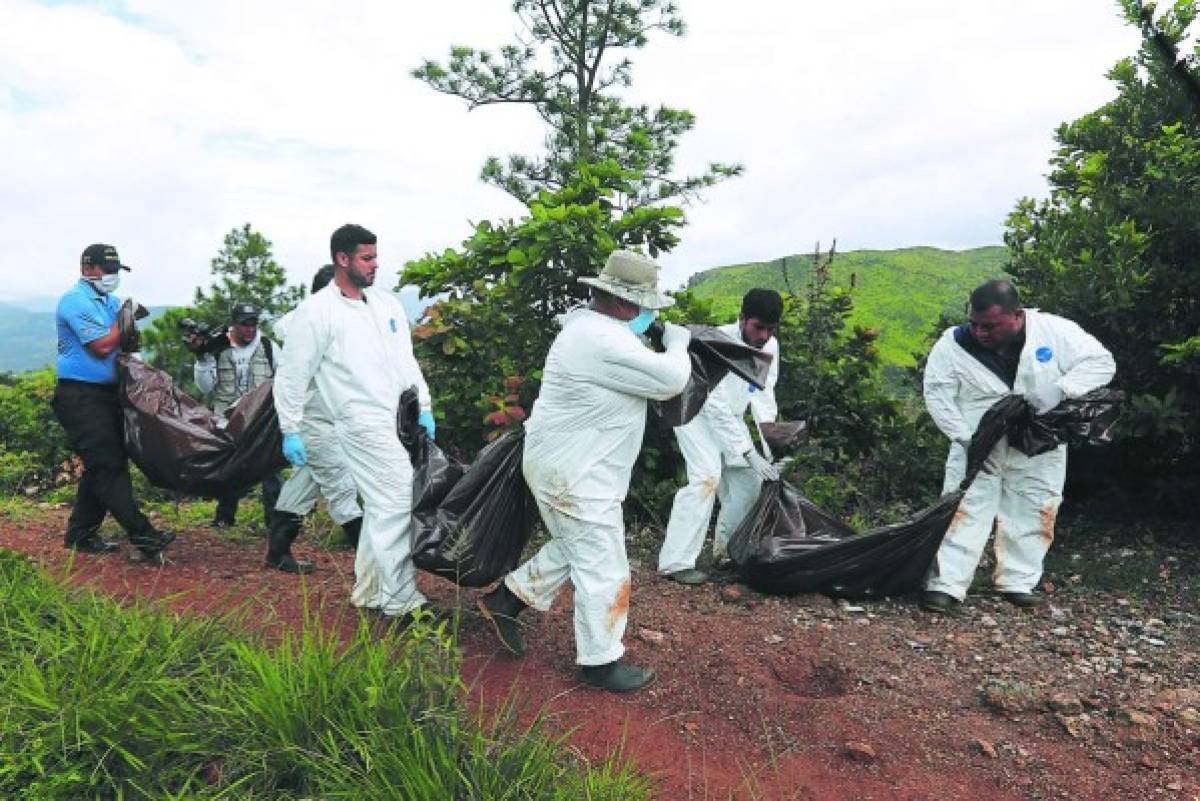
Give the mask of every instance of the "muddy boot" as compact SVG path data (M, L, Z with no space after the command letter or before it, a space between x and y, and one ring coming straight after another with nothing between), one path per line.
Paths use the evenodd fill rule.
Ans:
M653 682L656 674L652 669L628 664L618 660L604 665L594 666L584 666L579 674L583 682L595 687L615 692L629 692L641 689Z
M359 517L351 520L341 525L347 543L352 548L357 549L362 525L363 518Z
M491 625L503 647L513 654L519 656L525 653L526 645L516 616L527 607L525 603L508 589L502 581L495 590L479 598L477 603L480 613Z
M268 550L265 561L265 565L292 574L306 574L313 571L313 563L307 560L298 560L292 554L290 549L293 541L299 533L303 521L300 516L291 513L276 511L272 519L268 539Z

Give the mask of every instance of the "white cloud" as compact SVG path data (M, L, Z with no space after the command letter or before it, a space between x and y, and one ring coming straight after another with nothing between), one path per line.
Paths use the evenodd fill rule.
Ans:
M516 24L505 2L454 0L424 6L383 0L178 3L167 0L43 4L22 0L0 0L0 236L5 244L4 297L56 294L70 281L84 244L111 241L137 269L125 286L147 302L180 302L208 278L208 264L227 230L248 221L274 241L277 256L299 282L327 258L327 234L342 221L359 221L379 232L384 265L393 268L424 252L455 245L469 232L467 221L518 214L516 202L477 181L485 155L537 149L542 135L534 115L512 108L466 109L410 78L407 72L425 57L442 58L452 42L491 47L510 40ZM708 192L706 202L691 208L682 248L663 259L673 285L698 268L808 250L814 241L838 237L842 248L928 244L961 247L999 241L1004 216L1020 195L1041 193L1055 125L1097 106L1112 94L1103 72L1137 45L1136 33L1119 22L1114 6L1083 0L979 2L866 0L850 4L745 0L740 3L692 0L682 3L690 33L680 40L657 36L636 58L634 98L692 109L699 123L680 149L680 167L694 170L711 160L743 161L748 174Z

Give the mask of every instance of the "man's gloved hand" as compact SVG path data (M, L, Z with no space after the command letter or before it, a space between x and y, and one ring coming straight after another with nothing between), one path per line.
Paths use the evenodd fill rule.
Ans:
M749 466L759 477L765 481L777 481L780 477L779 470L762 456L755 449L750 449L743 454Z
M682 326L668 322L664 322L663 344L666 350L681 349L686 348L690 342L691 336L690 330Z
M1036 415L1044 414L1058 406L1065 397L1065 393L1057 384L1047 383L1036 387L1025 394L1025 399L1033 409Z
M295 467L301 467L305 465L307 461L307 455L305 446L302 438L298 433L284 434L282 449L283 454L289 463Z
M436 423L432 411L421 411L418 417L418 424L422 426L426 431L431 441L435 439Z

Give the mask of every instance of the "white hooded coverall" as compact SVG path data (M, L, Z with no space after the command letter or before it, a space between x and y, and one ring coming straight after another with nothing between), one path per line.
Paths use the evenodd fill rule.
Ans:
M644 434L648 399L665 400L681 393L691 373L686 336L673 339L665 354L648 349L624 322L588 309L579 309L568 313L547 357L540 392L527 422L522 470L551 537L535 556L505 577L505 585L526 604L540 611L548 611L556 594L569 577L574 588L574 621L578 664L588 666L611 663L621 657L631 586L625 547L622 506Z
M1050 546L1066 474L1066 445L1036 457L1027 456L1000 440L962 500L929 572L925 589L945 593L961 601L966 594L994 523L996 533L994 587L1003 594L1032 592L1041 576L1043 559ZM1072 321L1028 308L1025 312L1025 340L1013 388L954 341L954 327L945 331L930 353L924 377L924 397L928 411L939 429L952 440L970 439L984 413L997 401L1010 394L1022 395L1045 383L1055 383L1070 400L1109 383L1116 371L1112 355L1093 337ZM955 491L966 474L966 453L962 447L952 442L946 464L943 493Z
M283 434L302 433L311 383L329 408L337 437L365 508L355 567L357 582L353 602L395 616L424 605L426 598L417 590L411 548L412 464L395 431L400 392L416 384L421 410L431 410L430 394L414 356L405 310L397 296L376 286L363 289L365 300L353 300L343 295L334 282L301 303L288 326L288 339L275 380L275 402Z
M311 385L308 400L305 405L300 430L308 458L305 465L295 469L283 486L276 504L277 510L303 517L312 511L321 496L326 499L330 516L336 524L341 525L363 516L358 501L358 492L336 433L332 416L315 387ZM295 312L289 312L274 324L274 332L287 346L287 331Z
M748 405L756 423L774 422L778 414L774 391L778 378L779 347L777 339L772 336L761 350L773 356L764 391L752 391L751 385L732 373L727 375L710 395L699 413L692 421L674 430L687 467L687 485L676 492L658 564L659 573L669 574L694 567L703 546L714 504L719 499L720 505L713 545L713 557L718 559L725 554L727 543L759 496L762 480L747 464L744 454L754 446L744 419ZM738 322L718 328L737 342L742 341Z

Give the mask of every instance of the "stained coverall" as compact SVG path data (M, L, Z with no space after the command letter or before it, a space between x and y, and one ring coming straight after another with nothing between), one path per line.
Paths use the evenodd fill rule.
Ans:
M1030 593L1041 579L1043 559L1051 544L1066 473L1066 445L1039 456L1029 457L1000 440L962 500L927 577L926 590L945 593L961 601L966 594L994 523L996 529L994 587L1001 593ZM997 401L1010 394L1024 394L1046 383L1055 383L1067 398L1076 398L1108 383L1115 373L1115 361L1101 343L1071 320L1026 308L1024 327L1025 340L1012 387L956 341L954 327L944 332L930 353L924 377L924 398L928 410L939 429L953 441L946 462L943 492L956 491L966 472L966 451L959 442L970 439L984 413Z
M574 587L574 623L579 666L605 665L621 658L631 587L621 508L644 434L648 399L664 400L678 395L686 385L691 369L686 349L689 337L684 329L670 339L665 353L656 353L645 346L624 322L586 308L568 313L547 357L541 389L526 426L523 472L551 538L534 557L505 577L505 586L527 605L544 612L568 578Z
M364 520L356 557L356 605L377 609L389 616L403 615L427 602L416 586L411 551L412 465L395 429L401 391L416 385L421 411L431 411L430 394L414 355L403 304L392 292L374 286L363 289L364 300L351 300L332 283L300 304L288 326L288 339L275 381L275 402L283 434L302 434L311 383L330 411L335 434L364 505Z
M713 557L719 560L725 553L727 543L759 496L762 480L748 465L743 455L754 446L744 419L748 405L756 423L774 422L779 414L773 390L778 378L779 341L772 336L761 350L773 356L764 391L757 391L742 378L728 374L710 395L698 415L686 425L675 428L676 437L687 466L687 485L676 492L658 564L659 573L669 574L694 567L703 546L714 504L719 499L720 505L713 546ZM737 341L741 341L739 325L736 321L718 329Z

